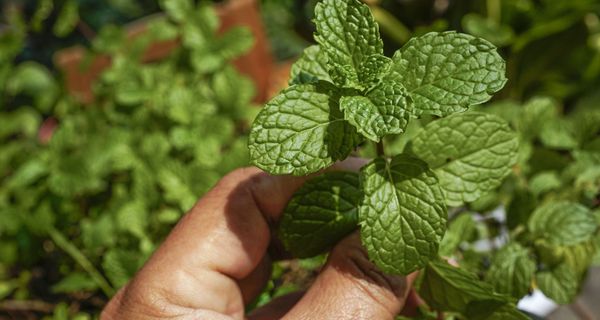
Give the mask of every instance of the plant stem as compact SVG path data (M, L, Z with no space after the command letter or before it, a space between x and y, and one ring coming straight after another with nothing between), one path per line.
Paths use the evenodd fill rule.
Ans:
M386 156L385 155L385 151L384 148L383 139L376 144L376 148L377 156L382 157Z
M0 303L0 310L7 311L31 311L45 313L50 313L55 307L55 305L43 301L37 300L6 300L1 302Z
M581 319L584 320L591 320L595 319L594 315L593 314L589 309L589 308L584 305L580 300L577 300L568 307Z
M108 297L112 297L115 291L112 287L99 271L94 266L89 259L58 230L51 226L48 230L48 234L55 244L75 260L92 278L100 288Z
M500 23L501 19L501 1L499 0L487 0L486 4L487 10L488 18L498 23Z
M382 31L399 44L404 44L410 39L411 35L411 31L400 21L391 14L378 6L374 5L370 7L372 12L373 16L379 25Z
M76 26L77 28L81 33L88 41L92 41L96 36L96 33L84 20L80 19L77 24Z

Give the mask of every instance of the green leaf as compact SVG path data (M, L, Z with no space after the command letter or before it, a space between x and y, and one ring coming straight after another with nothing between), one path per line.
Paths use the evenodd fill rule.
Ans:
M232 118L241 117L255 95L256 91L252 81L238 73L232 66L229 66L213 76L212 85L215 100L218 104L220 109L228 113Z
M558 251L562 253L563 260L569 267L573 271L577 274L580 279L584 276L589 267L593 260L595 253L598 252L598 246L593 236L590 240L576 244L577 245L557 247ZM597 237L598 233L594 236Z
M508 305L510 307L511 298L494 292L493 287L489 284L479 280L475 275L459 268L454 267L443 261L436 260L429 263L425 269L422 281L419 290L419 294L427 303L431 307L440 311L447 311L458 312L464 314L473 314L478 313L481 319L485 319L486 315L492 315L495 311L500 312Z
M440 244L439 255L443 257L447 257L452 256L454 252L460 245L462 243L471 239L476 234L476 225L470 213L466 212L461 214L453 220L451 222Z
M31 29L37 33L41 32L43 27L43 23L52 13L54 5L54 0L41 0L37 2L36 9L30 21Z
M112 247L116 241L116 237L108 236L116 233L115 223L110 215L102 215L94 220L87 218L83 219L80 224L81 230L81 239L86 249L92 251L101 249L101 247Z
M34 137L37 134L42 121L39 113L30 108L25 107L21 107L16 110L11 112L6 112L0 113L0 139L5 139L13 135L22 135L28 138Z
M163 196L166 201L177 204L182 211L187 211L192 208L198 197L192 190L185 179L189 174L179 163L175 162L169 166L165 166L165 168L161 168L157 173L156 179L163 191Z
M540 290L547 296L559 304L567 304L571 302L578 292L579 282L575 273L568 265L563 263L549 270L543 271L536 274L536 283Z
M578 145L576 130L577 124L569 121L564 118L557 118L545 122L542 127L540 134L540 139L546 147L556 149L564 149L568 150L576 148Z
M160 0L159 2L161 7L168 15L172 19L178 22L184 22L187 16L193 12L194 8L193 1L189 0Z
M367 85L372 84L379 80L388 72L391 65L392 60L385 56L378 54L374 54L367 57L358 68L358 80L362 83Z
M118 226L123 230L129 232L134 235L141 239L146 238L146 231L148 220L148 210L145 206L143 202L132 199L132 200L121 207L116 213L116 221Z
M29 185L34 183L42 177L48 174L48 167L44 160L37 158L32 158L32 159L24 163L19 167L16 170L11 176L9 180L3 185L9 189L13 189L22 188Z
M314 256L327 250L343 237L358 227L358 206L362 193L358 187L359 183L358 173L348 172L329 172L308 181L295 193L284 211L280 225L279 233L286 248L296 257L302 258Z
M600 234L597 234L594 238L593 240L596 247L596 251L594 255L592 256L591 261L591 265L596 266L600 266Z
M69 274L63 278L51 288L53 293L68 293L84 291L95 291L98 287L97 283L88 275L84 273L78 272L74 272Z
M103 255L102 266L106 275L115 288L119 288L126 284L133 276L143 264L143 260L139 252L118 249L114 248Z
M328 60L326 52L321 49L319 45L313 45L304 49L302 56L291 66L290 79L289 83L290 85L306 83L315 83L321 80L330 82L332 81L327 70L328 68Z
M340 108L344 113L345 119L356 128L359 133L371 140L378 142L386 135L403 133L409 120L412 103L404 87L398 83L393 81L384 81L371 89L365 96L345 96L340 99Z
M505 72L505 63L492 44L485 40L468 35L450 31L441 33L432 32L410 40L394 55L392 69L402 76L401 80L411 95L415 103L415 116L423 113L444 116L457 112L465 111L469 106L483 103L489 100L494 93L502 89L506 81Z
M18 65L12 72L11 76L7 81L5 89L7 94L12 95L24 94L33 98L36 107L42 111L48 111L54 103L59 93L59 87L51 72L44 66L32 61L28 61Z
M358 70L362 63L372 54L383 54L383 43L380 37L378 27L367 5L358 0L324 0L315 6L315 19L316 29L315 38L327 55L334 73L346 74L349 79L358 79ZM344 83L337 80L337 84L344 85Z
M439 179L440 185L446 195L446 203L450 206L457 206L476 200L481 196L497 188L509 173L516 160L516 155L518 147L518 140L517 136L503 119L493 115L472 112L462 114L458 114L429 123L413 140L411 150L415 155L429 163Z
M466 315L467 319L480 320L531 320L531 318L523 313L516 309L514 305L510 304L506 304L496 309L490 314L486 303L480 303L477 308L470 308Z
M424 161L404 154L393 157L390 162L382 158L377 158L361 169L361 187L364 193L364 197L359 209L359 219L361 227L361 239L370 257L380 269L386 272L396 274L407 274L421 268L437 254L439 243L445 232L447 215L443 196L435 176Z
M545 171L535 174L537 175L532 176L529 182L529 187L532 192L537 196L543 194L552 190L558 189L562 186L562 182L557 172L553 171Z
M219 55L226 60L230 60L243 54L250 50L254 44L254 37L252 31L247 26L239 26L231 28L224 34L218 38L215 45L216 45Z
M511 230L522 224L526 224L533 211L534 211L537 205L537 201L535 195L530 191L526 189L522 188L516 188L513 193L513 197L510 202L506 210L507 216L507 225Z
M67 0L63 5L54 25L53 30L54 35L58 37L65 37L74 30L79 20L79 6L77 0Z
M529 251L517 243L509 243L500 249L495 255L491 266L486 275L486 281L492 284L497 292L510 295L518 299L527 294L531 285L532 279L536 269L536 264L529 256Z
M323 81L316 85L310 84L295 85L286 89L268 103L257 116L253 124L249 139L250 156L253 164L272 174L283 174L304 175L315 172L347 157L360 141L360 137L353 126L343 119L343 115L340 111L332 88Z
M516 119L517 131L522 134L525 139L531 140L539 136L545 124L555 119L558 115L558 107L557 103L554 99L547 97L535 97L528 100L526 104L522 106L520 117Z
M514 33L510 26L506 25L502 25L492 19L484 17L478 14L471 13L466 15L462 19L462 26L468 33L474 36L483 38L498 46L504 46L510 44L514 38Z
M560 202L549 202L537 208L533 213L529 220L528 225L529 229L536 237L540 237L555 245L573 245L591 239L598 227L597 223L588 209L580 204L573 202L562 201Z

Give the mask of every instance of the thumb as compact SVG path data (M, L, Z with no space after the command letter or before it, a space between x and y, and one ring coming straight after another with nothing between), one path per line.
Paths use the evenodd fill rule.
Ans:
M403 308L413 282L416 277L416 273L406 276L394 276L385 274L369 261L366 251L361 245L358 231L347 237L337 244L331 253L327 263L311 287L300 301L287 313L285 319L393 319Z

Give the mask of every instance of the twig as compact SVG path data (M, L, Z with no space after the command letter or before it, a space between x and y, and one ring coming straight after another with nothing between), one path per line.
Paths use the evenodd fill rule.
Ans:
M96 33L86 22L81 19L79 19L79 20L76 27L87 40L90 41L96 37Z
M384 148L383 139L376 144L376 150L377 154L379 157L383 157L385 156L385 152Z
M487 8L488 18L496 22L496 23L500 23L501 19L501 10L502 6L500 0L487 0L486 4Z
M411 31L400 21L391 14L378 6L374 5L375 6L371 6L371 11L375 19L378 23L381 29L389 36L395 41L399 44L404 44L409 40L411 35Z
M110 298L114 293L114 289L83 253L75 246L59 231L53 227L49 227L48 233L57 246L67 253L72 258L88 273L104 293Z
M585 320L593 320L597 319L589 309L583 304L582 304L580 300L576 300L575 302L570 305L569 306L569 307L580 319Z
M45 313L50 313L54 309L54 305L43 301L35 300L7 300L5 301L0 301L0 310L11 311L31 311Z

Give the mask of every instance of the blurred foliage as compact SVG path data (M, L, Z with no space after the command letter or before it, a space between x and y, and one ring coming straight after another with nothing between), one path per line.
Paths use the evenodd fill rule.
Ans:
M109 296L129 279L188 208L225 173L247 163L246 142L247 125L257 110L252 104L254 85L231 66L230 61L253 44L249 31L240 27L215 37L218 20L206 1L106 0L8 0L0 6L0 301L46 301L52 308L33 313L53 319L88 319L96 315ZM600 264L600 238L574 246L553 246L533 237L524 226L537 206L566 199L586 206L600 220L600 151L600 0L497 0L475 1L410 0L369 0L376 18L380 24L387 52L393 52L412 36L447 29L470 33L495 43L508 63L508 83L495 102L477 109L500 115L511 123L521 136L521 151L512 175L500 189L451 214L451 222L442 251L484 280L500 244L517 242L530 251L540 272L567 263L582 280L590 263ZM277 58L282 61L297 56L312 38L313 0L260 0L266 30ZM83 63L107 54L113 62L94 85L95 103L83 106L70 96L51 62L54 51L80 43L92 50ZM275 266L270 283L252 307L266 303L274 297L302 287L324 257ZM182 42L166 59L151 63L140 63L144 50L153 42L178 39ZM165 10L166 17L151 20L148 33L132 40L126 36L123 22ZM385 141L389 152L399 153L424 122L414 121L402 137ZM506 216L496 215L498 206L506 209ZM368 156L375 150L362 149L361 154ZM298 277L283 277L290 272Z
M81 301L80 313L69 304L57 304L53 319L86 319L85 310L95 314L106 300L133 275L184 212L224 174L247 163L246 128L256 109L251 103L255 90L251 81L238 73L228 61L247 51L253 43L252 34L245 28L233 28L215 37L219 22L211 5L164 1L166 17L150 20L147 33L133 39L125 37L123 29L110 25L102 29L91 44L92 50L83 61L90 61L101 55L110 55L112 63L101 75L94 87L95 103L83 106L66 93L61 81L43 65L32 61L12 63L23 49L29 33L39 26L37 20L26 23L19 10L13 7L6 17L10 23L3 33L0 42L1 71L0 76L0 184L0 300ZM167 58L154 63L141 63L141 56L152 42L182 39L182 45L169 54ZM55 33L69 32L73 22L60 26L52 26ZM41 2L35 19L43 19L45 3Z
M363 0L369 4L380 27L388 56L400 48L410 37L432 31L455 30L472 34L486 39L500 47L502 55L508 62L508 84L496 98L508 97L520 101L542 94L564 101L570 107L583 95L600 87L600 0L485 0L479 1L417 0ZM312 39L313 27L311 23L313 8L316 2L312 0L290 1L281 1L262 0L267 30L274 29L270 34L277 56L283 59L288 58L291 52L298 52L296 48L305 41L296 39Z

